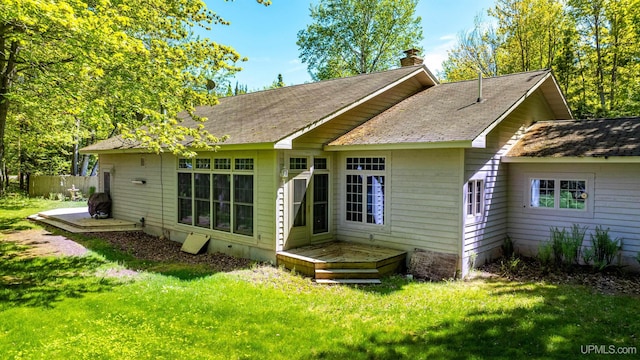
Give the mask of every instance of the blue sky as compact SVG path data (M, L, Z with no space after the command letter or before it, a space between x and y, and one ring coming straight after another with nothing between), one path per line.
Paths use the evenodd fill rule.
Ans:
M241 84L247 85L250 90L257 90L269 85L282 73L286 85L300 84L311 81L305 64L301 63L298 58L299 52L296 44L298 31L304 29L311 21L309 14L309 6L314 0L272 0L272 5L265 7L254 0L238 0L227 2L220 0L205 0L208 7L226 20L231 22L230 26L214 25L211 31L197 31L200 36L207 37L219 43L234 47L242 55L250 59L241 64L243 70L234 77ZM417 14L422 17L422 23L424 39L420 45L426 50L423 54L426 65L435 73L440 70L442 61L446 59L446 53L455 43L458 33L473 28L475 16L481 13L486 14L486 10L494 4L494 0L421 0L417 9Z

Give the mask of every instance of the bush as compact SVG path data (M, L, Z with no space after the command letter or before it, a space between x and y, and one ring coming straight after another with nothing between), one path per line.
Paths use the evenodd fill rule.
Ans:
M543 252L544 261L550 265L552 258L556 266L569 266L579 264L580 255L583 242L587 227L582 227L577 224L573 224L570 231L567 231L564 227L561 231L559 228L555 227L550 228L550 242L542 246L538 253Z
M552 266L553 256L553 248L551 243L548 242L541 245L538 250L538 259L540 263L543 267L548 269Z
M591 235L592 248L587 251L587 259L592 261L595 268L600 271L611 265L615 257L622 246L622 238L611 239L608 227L605 231L601 226L596 226L595 233Z
M507 235L504 240L502 245L501 246L502 252L504 257L508 259L513 257L515 253L514 245L512 240L509 235Z

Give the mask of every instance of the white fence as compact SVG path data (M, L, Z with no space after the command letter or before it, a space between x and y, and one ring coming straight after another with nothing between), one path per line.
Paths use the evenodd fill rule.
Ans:
M30 197L41 196L48 198L52 194L62 194L67 197L71 197L71 193L70 189L74 188L79 190L84 197L88 197L90 189L93 186L97 192L98 186L98 176L77 176L64 175L60 176L30 176L29 191Z

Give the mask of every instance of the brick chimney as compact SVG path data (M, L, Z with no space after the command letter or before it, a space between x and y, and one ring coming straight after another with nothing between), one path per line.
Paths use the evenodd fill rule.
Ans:
M423 64L423 58L422 58L418 55L420 51L414 48L413 48L405 51L403 52L407 55L404 58L400 59L401 65L403 67Z

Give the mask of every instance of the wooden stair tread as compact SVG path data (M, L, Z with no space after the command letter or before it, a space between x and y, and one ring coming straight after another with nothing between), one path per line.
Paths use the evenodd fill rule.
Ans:
M316 269L315 271L316 273L329 274L334 274L355 273L359 273L376 274L380 272L377 269L373 268L351 268L347 269Z
M378 279L316 279L315 282L321 284L381 284L381 281Z

